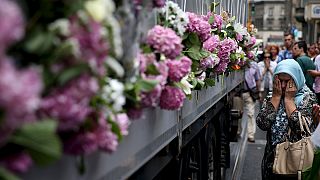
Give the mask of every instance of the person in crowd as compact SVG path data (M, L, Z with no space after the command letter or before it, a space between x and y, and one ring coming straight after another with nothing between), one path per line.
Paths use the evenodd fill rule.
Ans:
M270 52L271 56L271 61L273 61L277 62L278 56L280 50L279 46L275 45L272 45L268 46L268 51Z
M300 130L299 123L299 113L305 117L312 133L316 127L312 120L312 107L316 102L316 96L306 85L304 75L300 66L294 59L288 59L278 63L273 75L273 90L272 95L266 97L256 119L257 126L264 131L268 131L266 137L267 141L261 167L262 169L262 180L273 180L279 178L277 175L273 174L273 165L276 145L285 141L288 133L288 129L291 128L291 133L289 139L290 142L295 142L301 139L299 131Z
M289 33L285 33L284 36L284 44L286 48L285 50L281 50L278 55L277 63L278 63L285 59L291 59L293 58L292 53L292 49L294 42L294 37L293 35Z
M294 43L292 50L292 52L294 57L299 64L302 69L303 72L306 80L306 85L312 90L313 90L313 86L314 80L313 76L312 76L308 73L308 70L315 70L316 68L313 62L314 61L311 61L310 57L306 56L307 50L307 45L305 41L301 41Z
M256 62L255 61L251 61L248 65L248 66L245 70L245 78L244 89L242 95L245 112L247 112L248 120L247 126L248 140L250 142L255 142L256 124L255 117L254 119L255 109L255 103L256 99L255 99L250 95L250 91L259 93L257 92L260 88L260 73L259 68Z
M308 70L308 74L314 77L314 80L313 89L317 97L318 103L320 106L320 55L316 56L316 57L314 61L315 67L316 65L316 70Z
M314 62L315 58L318 54L317 55L316 49L317 47L316 46L317 44L316 43L312 43L308 48L308 55L313 62Z
M260 75L261 79L260 80L261 84L260 86L260 90L259 90L261 94L260 97L260 101L261 103L268 93L272 91L272 83L273 85L272 79L273 73L275 68L277 64L276 62L271 60L271 53L267 52L269 51L265 51L262 53L264 60L258 63L259 70L261 74Z

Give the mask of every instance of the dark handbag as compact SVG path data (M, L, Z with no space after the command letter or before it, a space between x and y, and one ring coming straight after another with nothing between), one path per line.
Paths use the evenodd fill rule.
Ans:
M250 89L245 79L245 82L246 84L251 97L252 97L253 101L259 100L260 99L259 94L259 90L258 92L257 88Z
M259 95L259 91L256 90L256 87L255 89L251 89L249 90L250 94L251 98L252 96L253 101L259 100L260 99Z

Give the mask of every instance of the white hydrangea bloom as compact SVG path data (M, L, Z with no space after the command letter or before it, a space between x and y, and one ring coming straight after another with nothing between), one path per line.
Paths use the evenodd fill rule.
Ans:
M169 27L173 28L177 33L179 35L184 35L182 34L186 31L186 27L189 21L187 14L182 10L180 8L177 4L171 1L166 2L166 6L158 10L159 15L162 19L166 20L170 24Z
M241 35L244 36L248 33L246 28L240 23L235 23L234 26L235 32L236 32Z

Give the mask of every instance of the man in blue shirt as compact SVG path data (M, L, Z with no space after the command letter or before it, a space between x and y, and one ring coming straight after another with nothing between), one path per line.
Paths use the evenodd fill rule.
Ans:
M294 42L294 37L293 35L289 33L285 33L284 36L284 44L286 48L285 50L281 50L278 55L277 63L281 62L282 60L289 59L293 59L292 50L292 49Z

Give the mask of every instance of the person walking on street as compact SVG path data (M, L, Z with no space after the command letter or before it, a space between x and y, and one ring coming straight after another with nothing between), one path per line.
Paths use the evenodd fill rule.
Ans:
M305 41L301 41L294 43L293 50L292 48L293 55L296 60L299 64L303 72L304 76L305 76L306 84L309 88L309 89L313 90L314 77L309 74L308 71L309 70L315 70L316 68L316 67L310 57L306 56L307 50L307 45Z
M250 95L250 91L253 92L259 93L260 85L260 73L259 68L256 62L252 61L248 64L248 66L245 70L245 77L244 90L242 94L245 112L247 112L248 120L247 126L248 140L250 142L254 142L255 140L256 125L254 116L255 110L255 102L257 97L252 97L254 96Z
M279 179L276 174L273 173L273 165L276 145L285 141L287 136L290 143L291 142L296 142L301 139L299 119L299 112L305 118L312 133L316 129L312 119L312 108L316 101L316 96L306 85L304 76L300 66L294 59L287 59L279 63L275 69L273 77L273 89L272 96L268 96L264 101L256 119L257 125L260 129L267 132L266 137L267 141L261 167L263 180L272 180ZM291 133L289 137L287 135L289 127L291 129Z
M293 35L289 33L285 33L284 36L284 44L286 49L285 50L281 50L278 55L277 63L281 62L282 60L289 59L293 59L292 50L292 49L294 42L294 38L293 40L294 36Z

